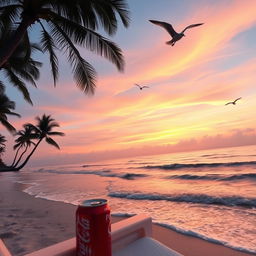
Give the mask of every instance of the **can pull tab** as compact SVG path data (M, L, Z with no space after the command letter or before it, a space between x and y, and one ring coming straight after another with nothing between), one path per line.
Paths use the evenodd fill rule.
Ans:
M102 204L102 202L100 201L93 201L92 203L91 201L91 206L96 206Z
M100 206L105 205L107 204L107 200L106 199L102 199L96 198L98 199L92 199L86 200L81 203L81 206L88 207L96 207Z

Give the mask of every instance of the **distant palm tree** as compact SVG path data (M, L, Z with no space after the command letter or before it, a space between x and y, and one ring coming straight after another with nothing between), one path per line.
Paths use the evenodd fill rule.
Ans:
M37 125L35 126L31 124L26 124L28 125L32 128L38 140L30 154L29 154L25 160L21 165L17 167L17 171L23 168L27 163L37 148L41 141L45 139L46 142L51 145L56 147L56 148L60 149L59 145L49 136L56 136L54 135L60 136L64 136L64 133L60 132L52 131L53 128L58 127L59 127L59 125L49 114L48 116L44 114L42 118L38 117L36 117L37 123Z
M4 93L4 91L1 86L1 81L0 83L0 122L9 132L14 133L16 132L16 130L8 121L7 115L14 115L20 117L20 115L12 111L13 110L15 109L15 102L11 101Z
M41 28L41 39L40 44L43 51L49 54L52 73L55 85L58 78L58 59L55 50L59 49L67 54L67 58L71 65L75 80L79 88L86 93L94 93L96 73L94 69L80 54L78 49L75 45L86 48L106 58L116 65L118 70L122 71L124 67L124 62L121 49L114 43L97 33L96 30L101 26L108 35L112 35L116 32L118 20L118 15L126 28L129 23L129 14L127 5L125 0L49 0L1 0L0 7L0 30L6 31L6 27L12 26L16 28L15 32L8 44L3 45L0 49L0 68L4 65L12 55L22 38L27 35L27 30L37 25Z
M3 153L5 152L5 143L6 141L5 136L4 136L0 134L0 157L2 154Z
M0 134L0 167L5 167L5 164L3 162L1 156L2 158L2 155L5 151L5 144L6 140L4 136Z
M16 135L19 136L15 141L16 143L13 148L16 150L15 156L13 161L11 165L12 167L16 167L22 158L23 156L27 151L27 150L32 144L35 145L35 144L32 140L32 139L36 139L38 136L33 132L34 130L32 126L27 124L25 124L24 126L23 124L24 130L17 131ZM17 161L16 161L19 151L23 148L24 148L23 152L20 155Z
M32 100L31 99L27 88L24 82L28 82L36 87L35 79L36 81L39 77L39 68L42 64L39 62L32 59L31 56L34 51L37 50L41 51L38 45L29 43L28 37L24 37L19 44L11 56L2 66L0 70L13 86L14 86L22 93L25 100L32 104ZM7 31L9 32L1 35L0 41L0 45L6 44L11 37L12 31ZM2 83L3 86L3 80Z

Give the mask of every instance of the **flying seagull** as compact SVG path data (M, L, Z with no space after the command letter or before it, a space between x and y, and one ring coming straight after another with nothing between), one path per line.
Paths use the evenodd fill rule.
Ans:
M154 20L148 20L152 23L156 25L158 25L162 27L171 35L172 39L172 40L166 42L166 44L173 46L174 46L176 42L182 38L184 36L185 36L184 32L188 29L198 26L202 25L205 23L192 24L186 27L182 32L178 33L175 31L171 24L165 22Z
M236 102L242 98L240 97L235 100L231 102L226 103L225 105L227 105L231 104L236 105Z
M150 88L147 86L141 86L138 84L134 84L139 87L140 91L141 90L145 88Z

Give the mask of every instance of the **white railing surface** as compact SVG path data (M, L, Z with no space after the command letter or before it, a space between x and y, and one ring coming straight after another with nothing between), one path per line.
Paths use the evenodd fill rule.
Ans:
M137 215L132 217L116 223L115 229L112 232L112 246L113 256L183 256L159 242L152 238L152 222L151 218L144 215Z
M117 251L131 243L143 237L147 236L151 237L152 235L152 222L151 218L141 214L142 215L136 215L132 217L123 220L112 225L112 250L113 252Z

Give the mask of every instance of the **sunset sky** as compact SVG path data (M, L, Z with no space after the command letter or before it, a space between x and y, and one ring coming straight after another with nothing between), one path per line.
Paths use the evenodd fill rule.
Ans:
M16 112L21 114L22 118L10 117L11 123L19 130L25 122L35 123L34 118L43 114L49 114L61 125L57 130L65 133L66 137L54 137L61 147L60 151L48 145L44 142L31 160L31 164L75 163L124 157L232 146L256 144L256 99L256 0L250 0L142 0L129 0L131 23L127 30L120 22L117 34L109 39L117 43L123 51L126 63L124 73L119 73L113 64L103 58L82 49L80 54L93 65L97 72L97 87L94 96L86 96L77 88L65 57L60 55L60 78L55 89L50 74L47 56L37 56L44 63L37 89L29 87L34 106L30 105L23 100L21 94L10 86L6 89L10 99L16 101ZM165 44L171 38L164 29L149 22L149 18L171 23L178 33L188 25L195 23L204 23L204 25L187 30L184 37L173 47ZM13 137L1 126L0 133L6 136L8 140L7 151L3 158L8 164L13 157ZM224 104L239 97L243 98L234 105ZM143 90L136 88L135 83L151 87Z

